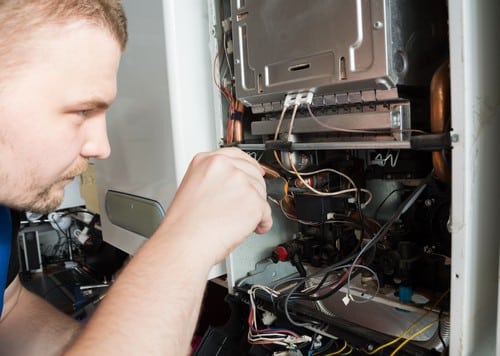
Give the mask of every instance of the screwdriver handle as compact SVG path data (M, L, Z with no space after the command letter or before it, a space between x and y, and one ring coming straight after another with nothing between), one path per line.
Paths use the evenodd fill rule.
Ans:
M285 179L281 178L271 178L265 177L264 180L265 180L266 188L267 195L272 198L279 201L281 200L287 195L288 191L288 183Z

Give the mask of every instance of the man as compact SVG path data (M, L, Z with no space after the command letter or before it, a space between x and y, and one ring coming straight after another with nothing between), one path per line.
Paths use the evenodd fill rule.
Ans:
M162 224L126 267L86 326L80 332L78 324L22 288L17 281L10 283L5 292L5 301L0 324L0 354L58 354L65 350L69 354L186 354L196 322L207 276L212 265L221 260L251 232L265 233L272 225L270 208L267 202L262 170L256 162L237 149L223 149L214 152L199 154L193 159ZM64 186L85 170L89 158L106 158L110 153L105 124L105 114L116 95L116 76L121 54L125 47L127 37L125 16L118 0L5 0L0 2L0 203L11 208L46 213L57 207L62 199ZM7 261L0 260L0 272L6 269Z

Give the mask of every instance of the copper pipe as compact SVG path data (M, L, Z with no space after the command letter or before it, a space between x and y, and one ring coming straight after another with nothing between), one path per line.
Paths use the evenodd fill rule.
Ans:
M277 178L281 176L278 171L268 166L261 163L260 165L263 169L265 173L265 177L266 176L273 178Z
M234 142L238 143L243 141L243 126L241 120L235 120L234 125Z
M430 90L430 108L431 130L432 133L443 133L449 130L450 122L450 85L449 62L447 59L435 72L431 81ZM447 183L451 183L451 168L441 151L432 151L432 161L435 174L440 181Z
M239 118L235 119L234 122L234 142L242 142L243 140L243 125L242 123L244 110L244 106L242 102L241 101L237 101L236 105L235 112L238 113Z
M227 122L226 142L227 144L231 144L233 142L234 126L234 120L230 119Z

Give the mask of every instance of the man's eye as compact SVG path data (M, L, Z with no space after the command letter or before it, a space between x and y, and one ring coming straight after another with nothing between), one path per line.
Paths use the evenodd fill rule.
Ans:
M84 117L88 117L90 115L91 111L92 110L81 110L77 113L81 116Z

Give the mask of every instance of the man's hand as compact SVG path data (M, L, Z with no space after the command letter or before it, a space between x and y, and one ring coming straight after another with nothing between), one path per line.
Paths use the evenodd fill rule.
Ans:
M193 159L173 200L166 217L159 230L169 231L167 235L185 238L186 247L190 246L198 251L213 264L223 259L230 251L246 237L253 232L263 234L270 230L272 223L271 210L267 201L265 184L263 178L264 172L258 163L244 152L236 148L225 148L212 152L199 154Z
M158 229L140 249L121 274L74 345L68 350L67 354L105 354L109 353L144 354L182 354L187 350L197 319L208 272L212 265L221 260L251 232L266 233L272 226L271 210L267 201L263 172L259 164L242 151L235 148L229 148L207 153L198 154L193 160L162 223ZM117 325L121 326L111 333L102 333Z

